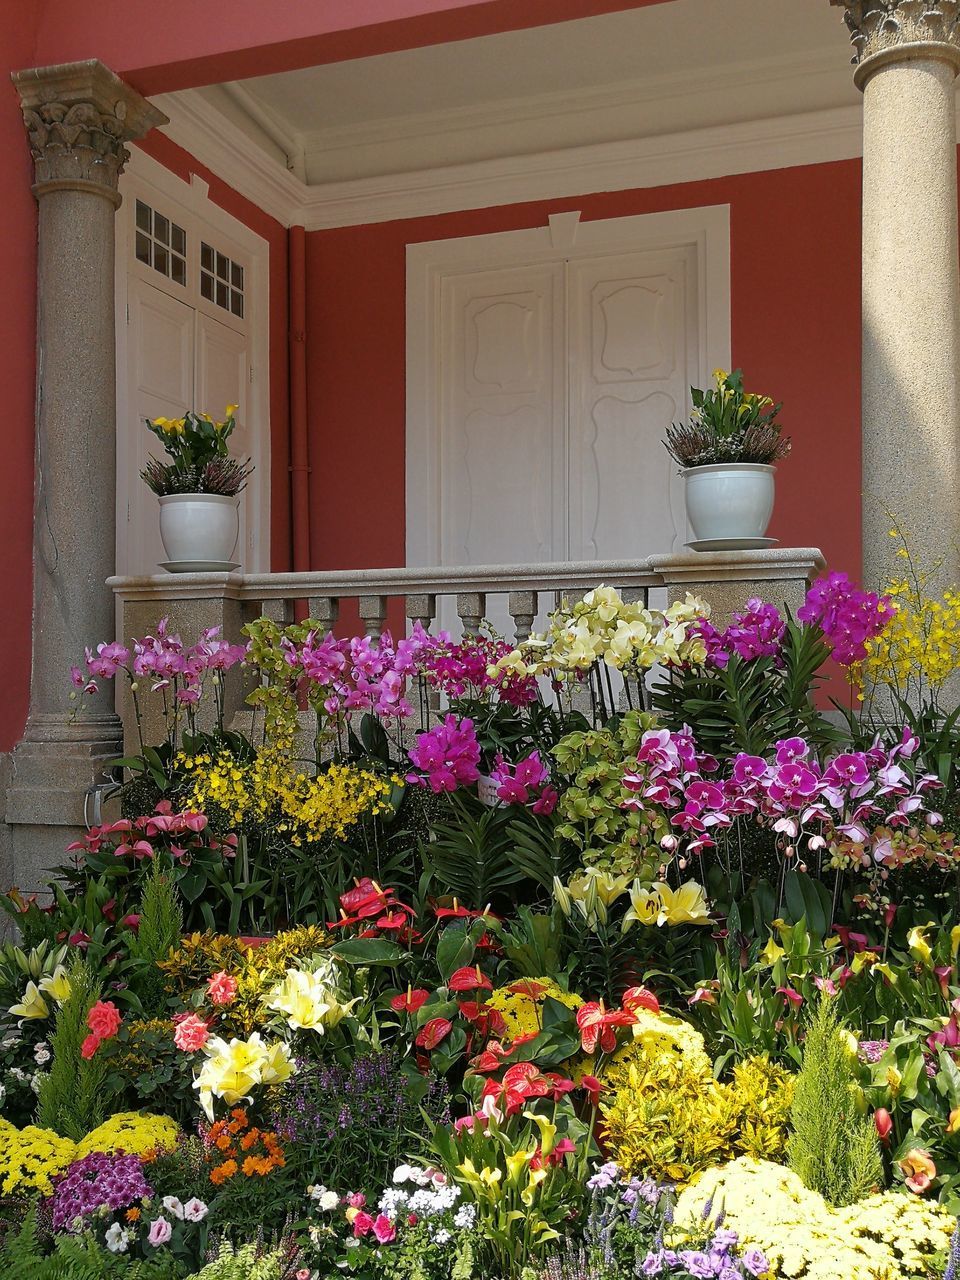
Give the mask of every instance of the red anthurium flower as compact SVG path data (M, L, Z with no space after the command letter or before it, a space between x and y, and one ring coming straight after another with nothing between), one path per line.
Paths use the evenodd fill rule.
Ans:
M513 1115L520 1111L526 1103L528 1095L520 1089L511 1089L501 1082L489 1078L485 1083L481 1096L481 1109L489 1102L495 1104L497 1108L508 1115Z
M492 1051L488 1048L471 1060L471 1067L476 1073L484 1074L498 1070L500 1066L500 1060L496 1053Z
M492 981L483 974L478 966L466 966L453 973L447 983L448 988L452 991L492 990Z
M415 1013L429 1000L430 992L425 989L415 989L409 986L407 991L394 996L390 1001L391 1008L397 1012Z
M391 931L402 932L408 928L409 921L404 909L395 904L386 914L378 918L375 923L377 928L383 931Z
M505 1072L503 1078L503 1084L508 1089L515 1089L528 1097L536 1097L547 1096L550 1091L550 1085L537 1066L531 1062L520 1062L509 1067Z
M481 911L474 911L465 907L454 897L452 907L434 907L434 913L437 919L476 919L490 914L488 909Z
M656 996L646 988L641 986L636 986L628 989L624 994L622 1002L624 1009L631 1013L640 1008L659 1014L660 1010L659 1002Z
M581 1034L583 1052L590 1054L595 1052L598 1042L602 1052L612 1052L616 1047L616 1027L633 1025L636 1020L632 1012L617 1009L606 1010L602 1002L588 1002L578 1008L576 1015L576 1022Z
M548 1081L554 1102L559 1101L562 1097L571 1092L576 1088L574 1081L566 1078L555 1072L545 1072L544 1079Z
M452 1029L452 1023L446 1018L439 1017L430 1020L420 1030L415 1041L417 1045L428 1050L433 1050L447 1037Z
M524 996L535 1001L543 997L548 991L547 985L532 979L522 979L508 985L507 990L512 994Z

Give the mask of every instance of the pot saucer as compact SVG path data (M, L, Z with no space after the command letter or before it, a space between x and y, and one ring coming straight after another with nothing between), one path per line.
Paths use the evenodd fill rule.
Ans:
M689 549L698 552L715 552L741 550L758 550L768 548L778 544L779 539L766 537L756 538L724 538L704 539L692 541L685 544Z
M161 562L159 567L171 573L186 573L213 572L228 573L240 568L239 563L210 560L191 560L187 561Z

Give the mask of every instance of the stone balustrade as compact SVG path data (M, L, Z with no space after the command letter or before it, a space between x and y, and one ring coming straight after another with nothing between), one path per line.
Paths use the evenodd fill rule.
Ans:
M493 611L512 620L511 640L525 640L539 617L552 610L561 595L577 596L602 583L619 588L626 598L662 605L684 597L688 591L706 600L720 624L754 594L796 611L811 580L826 567L821 552L812 548L654 556L630 561L567 562L538 565L368 569L266 574L221 573L165 574L140 578L115 577L107 580L119 603L120 639L152 633L162 616L189 643L206 627L219 627L224 638L234 643L243 641L242 627L259 616L268 616L282 624L307 615L325 628L358 623L370 635L378 635L389 622L395 632L418 621L427 629L441 616L446 626L451 612L442 610L443 599L450 598L463 631L472 633ZM247 690L240 679L228 681L224 705L228 723L242 723ZM127 750L136 750L136 736L128 692L121 683L117 691Z

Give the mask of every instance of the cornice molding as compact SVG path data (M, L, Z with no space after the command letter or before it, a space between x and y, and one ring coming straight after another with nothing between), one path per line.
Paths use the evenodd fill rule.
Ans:
M527 201L667 185L745 173L854 158L860 155L862 125L860 107L836 108L648 137L310 186L267 155L236 125L213 112L198 94L186 91L154 99L170 120L162 131L227 183L286 226L298 224L316 230L412 218Z

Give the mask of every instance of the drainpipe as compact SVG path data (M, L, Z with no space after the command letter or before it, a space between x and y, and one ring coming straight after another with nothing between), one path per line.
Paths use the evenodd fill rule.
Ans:
M288 233L289 337L291 518L292 548L292 568L294 572L308 571L311 566L310 533L309 457L307 417L305 255L305 227L291 226Z

